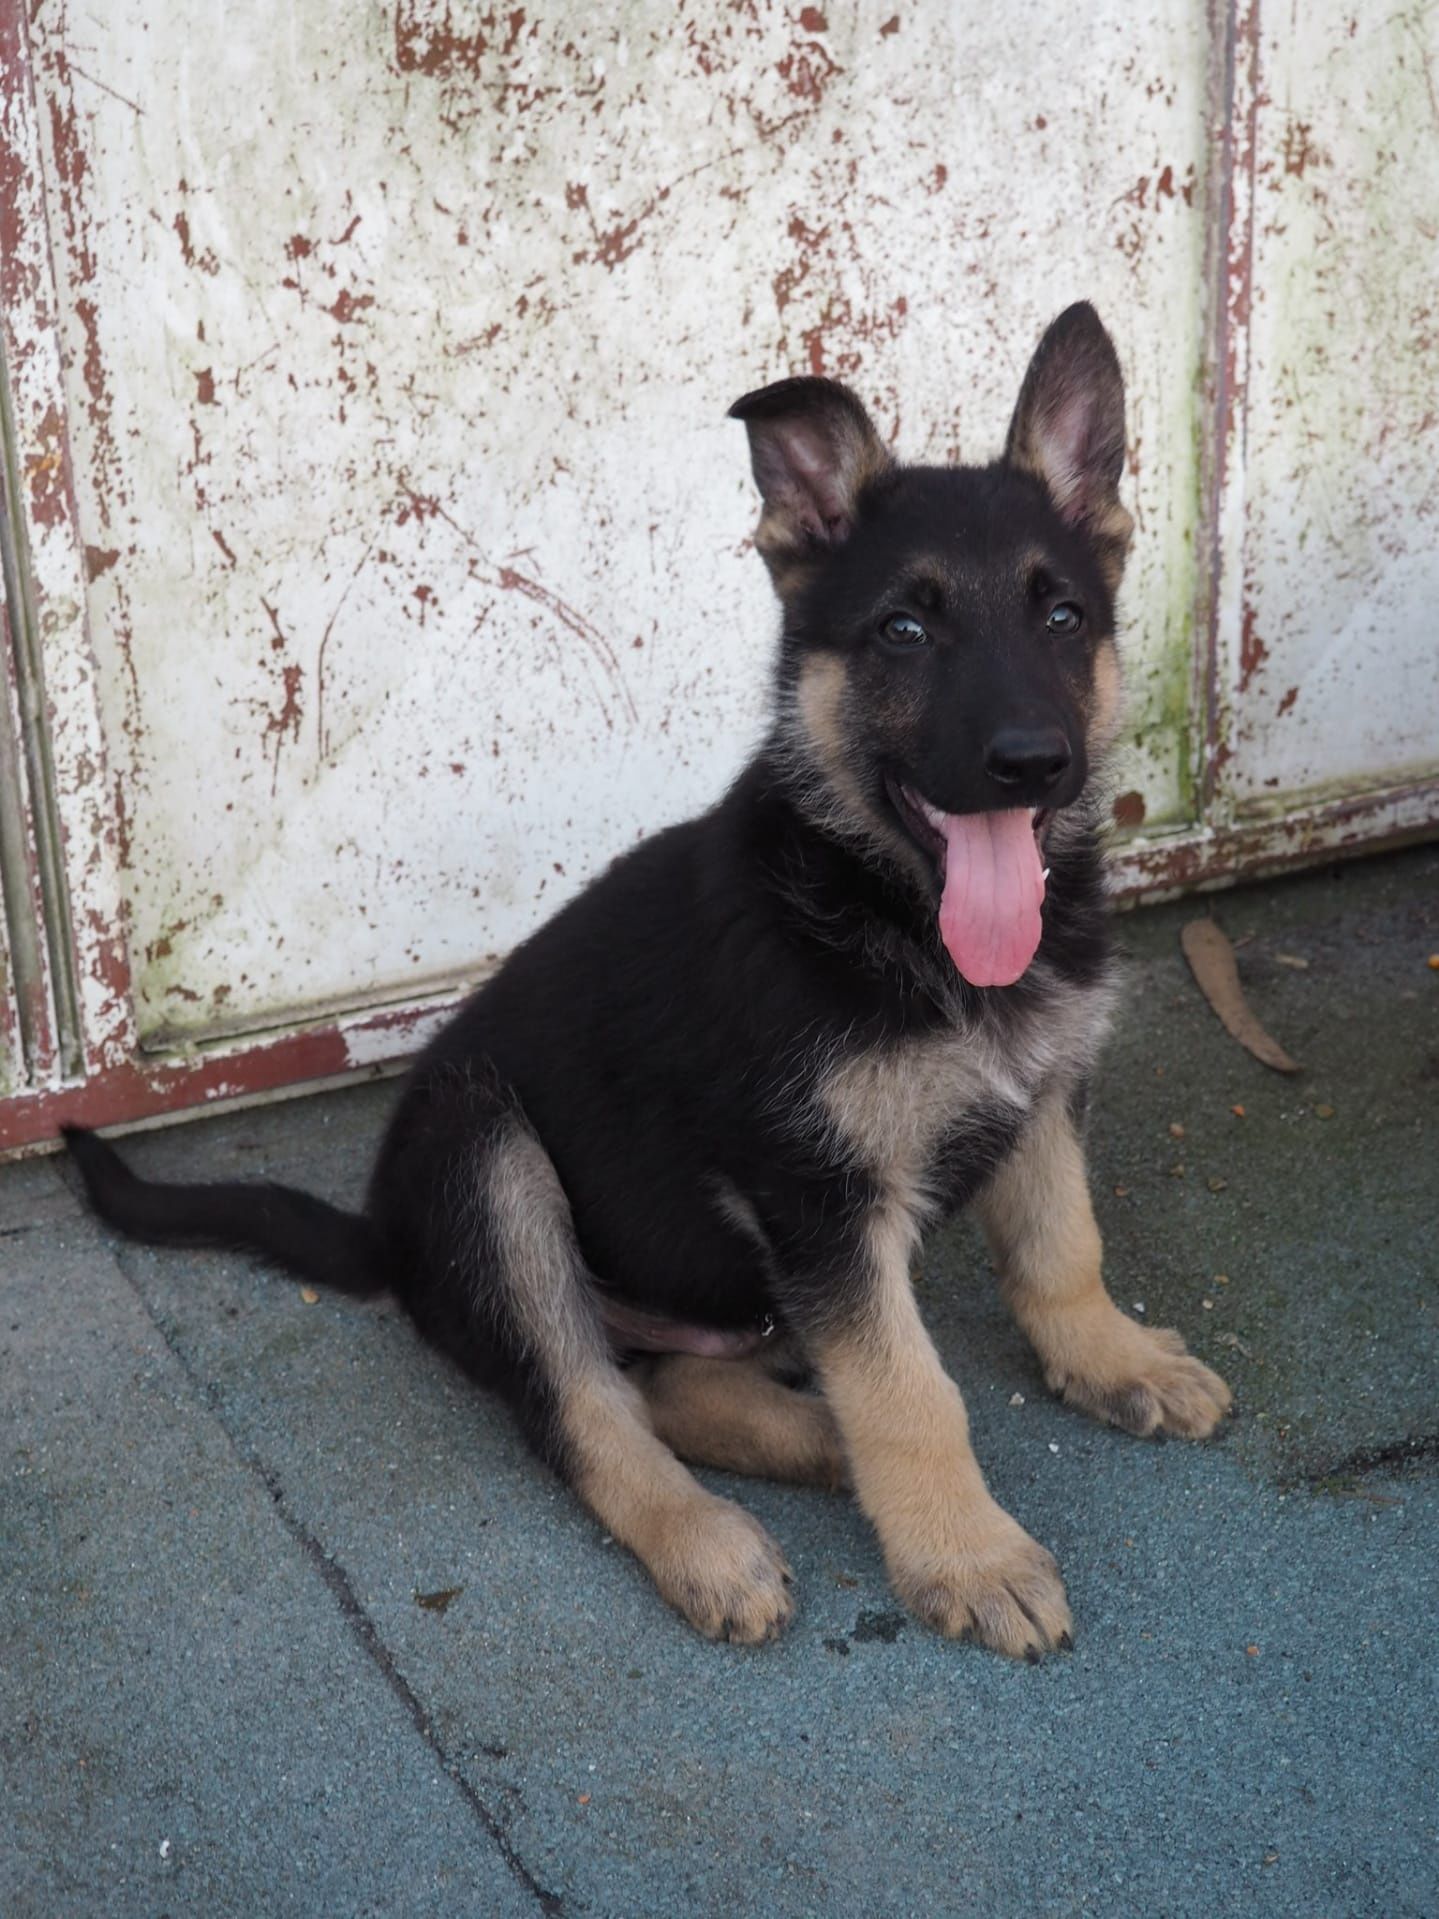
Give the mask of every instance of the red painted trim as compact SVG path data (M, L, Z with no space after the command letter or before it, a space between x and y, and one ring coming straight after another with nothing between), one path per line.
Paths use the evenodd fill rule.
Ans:
M11 1064L6 1069L7 1074L13 1074L14 1084L22 1084L25 1074L25 1062L17 1003L13 993L10 975L12 969L6 965L6 945L3 926L0 926L0 966L5 976L0 978L0 1056Z
M1212 797L1219 716L1218 673L1223 502L1228 468L1226 422L1230 406L1228 348L1230 321L1227 275L1230 230L1233 219L1234 136L1233 132L1234 78L1233 0L1210 0L1210 120L1218 150L1211 176L1212 201L1205 242L1203 271L1207 298L1210 302L1208 355L1203 374L1204 407L1200 420L1201 523L1195 549L1199 569L1196 632L1199 645L1193 681L1199 749L1195 793L1201 817Z
M0 1101L0 1158L52 1140L65 1122L95 1127L118 1126L190 1108L260 1095L410 1058L435 1022L451 1014L462 1002L462 994L451 999L375 1013L256 1043L214 1047L195 1057L169 1063L132 1062L81 1081Z
M1137 842L1116 850L1110 862L1115 898L1124 903L1162 900L1179 894L1283 873L1326 860L1349 857L1439 836L1439 778L1432 777L1378 793L1326 802L1281 819L1179 833L1171 837Z
M1231 690L1222 684L1223 648L1221 634L1229 595L1243 599L1242 553L1226 554L1226 523L1232 490L1243 485L1243 453L1248 394L1260 81L1260 0L1215 0L1211 14L1214 119L1219 139L1217 199L1206 252L1206 272L1214 308L1207 387L1210 401L1203 453L1206 578L1201 585L1199 690L1202 709L1202 751L1198 787L1200 819L1212 819L1222 805L1229 748L1223 734L1231 711ZM1231 588L1226 572L1226 559L1239 575Z

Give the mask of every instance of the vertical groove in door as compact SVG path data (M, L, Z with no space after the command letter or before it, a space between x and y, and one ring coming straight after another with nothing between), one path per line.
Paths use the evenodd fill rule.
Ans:
M69 1078L84 1070L67 884L65 879L39 635L35 617L10 388L3 344L0 340L0 562L3 572L8 669L19 736L14 737L8 711L0 728L0 879L22 1047L28 1072L36 1071L44 1011L52 1018L59 1068ZM32 895L39 890L38 925Z
M29 1063L25 1055L13 990L13 973L8 948L8 929L2 899L0 899L0 1100L19 1091L27 1082Z
M43 1027L49 1010L48 984L36 907L36 889L32 889L32 853L27 830L29 813L20 734L20 698L13 694L10 544L7 510L0 513L4 568L5 618L0 643L6 650L0 681L0 919L1 945L6 961L6 997L13 1010L13 1027L7 1036L15 1055L7 1076L22 1084L43 1072L46 1063Z

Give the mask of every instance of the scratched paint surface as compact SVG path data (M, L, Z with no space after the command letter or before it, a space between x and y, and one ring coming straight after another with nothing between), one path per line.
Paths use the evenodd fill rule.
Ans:
M13 1091L22 1082L18 1013L13 991L12 976L4 918L0 914L0 1096Z
M6 877L10 890L23 878L32 957L21 1005L32 1081L41 1086L81 1065L89 1072L107 1071L130 1058L135 1048L120 858L127 789L107 764L99 704L99 668L88 639L85 580L72 491L57 288L43 186L48 156L32 89L24 19L15 5L0 6L0 317L16 483L9 528L29 586L6 610L9 645L0 672L10 700L9 731L17 761L23 761L31 706L47 709L44 748L49 794L39 794L22 778L24 853ZM53 798L64 844L57 847L48 901L42 876L38 810ZM50 953L60 947L67 929L76 935L75 978L68 984L51 976ZM67 1057L56 1013L72 987L77 1057ZM39 670L22 697L17 673L23 629ZM93 309L93 295L82 294L72 317L83 321ZM58 937L52 950L43 935L51 914ZM18 935L11 919L12 963Z
M1425 4L1381 8L1312 0L1297 17L1288 7L1263 13L1260 38L1242 612L1227 672L1233 699L1232 762L1224 771L1241 813L1284 812L1301 793L1362 792L1439 767L1439 657L1433 615L1439 600L1439 9Z
M152 1047L439 987L503 952L617 851L715 796L759 733L774 614L748 538L755 515L741 433L721 416L738 392L790 371L830 372L853 383L907 458L992 457L1038 329L1072 297L1092 296L1114 327L1129 379L1137 558L1125 603L1133 703L1120 789L1129 825L1188 819L1199 369L1204 329L1205 9L1185 0L1086 9L1082 58L1039 0L993 9L633 5L492 12L431 0L336 11L315 1L118 0L90 9L53 1L32 23L90 613L110 758L123 798L123 854L139 1032Z

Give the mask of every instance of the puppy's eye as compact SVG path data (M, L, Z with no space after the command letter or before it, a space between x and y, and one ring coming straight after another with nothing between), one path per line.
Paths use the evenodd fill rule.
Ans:
M1073 602L1061 602L1052 609L1047 618L1047 629L1053 633L1065 636L1073 635L1081 629L1083 622L1083 613L1081 608Z
M891 616L884 621L880 630L882 638L892 646L899 648L909 648L924 645L929 636L920 622L911 615L900 613Z

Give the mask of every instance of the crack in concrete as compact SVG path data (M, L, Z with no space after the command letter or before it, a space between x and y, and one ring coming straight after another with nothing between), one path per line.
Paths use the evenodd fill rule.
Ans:
M281 1481L254 1451L246 1447L226 1420L218 1394L209 1381L195 1371L115 1246L107 1243L106 1250L195 1393L220 1428L236 1460L266 1488L277 1516L332 1596L349 1631L373 1663L441 1768L520 1886L533 1898L540 1913L563 1919L566 1908L561 1896L541 1886L512 1846L502 1826L442 1744L419 1697L399 1669L375 1625L358 1598L347 1574L289 1505Z
M1334 1462L1304 1472L1295 1483L1314 1489L1322 1489L1328 1483L1365 1477L1385 1470L1403 1472L1439 1460L1439 1433L1409 1436L1382 1446L1358 1449Z
M501 1826L438 1739L422 1703L397 1666L374 1623L361 1604L345 1571L289 1508L279 1478L257 1459L250 1460L225 1428L238 1455L269 1491L280 1519L330 1591L348 1627L380 1671L393 1695L403 1705L415 1728L490 1839L517 1881L535 1900L541 1912L558 1917L564 1913L562 1898L541 1886L512 1847ZM218 1420L220 1415L212 1405L210 1409Z

